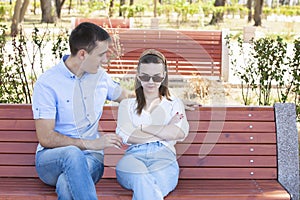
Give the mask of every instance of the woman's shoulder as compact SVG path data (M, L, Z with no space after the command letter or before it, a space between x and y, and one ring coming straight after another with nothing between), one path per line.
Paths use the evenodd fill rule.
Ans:
M178 97L174 96L170 96L169 99L169 100L165 97L164 96L164 101L167 103L171 104L182 103L182 100Z
M136 99L134 98L125 98L127 99L123 99L120 103L120 105L126 106L130 106L136 103Z

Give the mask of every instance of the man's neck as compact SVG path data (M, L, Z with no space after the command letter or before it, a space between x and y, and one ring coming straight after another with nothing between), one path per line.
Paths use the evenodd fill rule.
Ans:
M80 68L80 62L77 58L70 55L66 60L65 63L66 67L74 74L78 77L81 78L84 73Z

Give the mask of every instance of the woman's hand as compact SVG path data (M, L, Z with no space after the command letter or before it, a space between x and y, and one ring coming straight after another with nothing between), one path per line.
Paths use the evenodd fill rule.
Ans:
M183 114L179 114L178 111L171 119L169 123L167 124L170 125L175 124L179 122L180 122L181 118L182 120L184 116Z

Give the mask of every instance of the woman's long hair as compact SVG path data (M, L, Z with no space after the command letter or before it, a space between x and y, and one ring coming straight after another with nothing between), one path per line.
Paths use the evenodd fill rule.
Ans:
M167 62L163 54L156 50L152 49L148 49L143 52L140 57L139 60L137 68L137 73L141 72L140 71L140 66L142 63L145 64L153 63L156 64L160 64L160 63L164 65L165 75L165 77L159 88L159 98L161 99L163 96L170 100L170 95L168 87L168 75ZM144 95L143 88L140 81L136 75L135 82L135 91L137 103L137 109L136 107L137 114L141 115L142 110L146 104L145 96Z

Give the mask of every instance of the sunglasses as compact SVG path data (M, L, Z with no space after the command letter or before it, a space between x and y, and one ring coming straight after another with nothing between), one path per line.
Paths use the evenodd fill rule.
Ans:
M146 82L150 81L151 77L153 81L154 82L161 82L163 81L165 77L162 77L157 75L151 76L146 74L144 75L139 75L138 77L140 81Z

